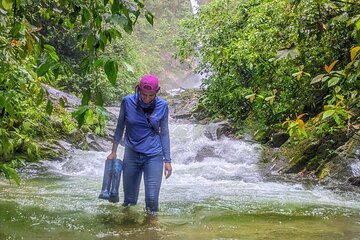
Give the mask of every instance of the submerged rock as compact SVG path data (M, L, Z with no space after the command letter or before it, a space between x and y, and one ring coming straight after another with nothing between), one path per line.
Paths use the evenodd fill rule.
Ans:
M198 149L195 159L196 162L201 162L207 157L222 157L215 153L215 147L211 146L203 146L199 151Z

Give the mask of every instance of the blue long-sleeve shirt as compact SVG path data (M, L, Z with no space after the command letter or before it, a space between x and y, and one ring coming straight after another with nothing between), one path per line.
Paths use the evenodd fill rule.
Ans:
M121 103L120 111L113 141L114 144L119 144L125 131L124 139L125 145L133 150L150 156L162 153L165 162L171 162L170 153L170 140L168 124L168 106L167 102L156 95L154 111L148 116L149 122L143 110L140 106L138 100L138 94L134 94L124 97Z

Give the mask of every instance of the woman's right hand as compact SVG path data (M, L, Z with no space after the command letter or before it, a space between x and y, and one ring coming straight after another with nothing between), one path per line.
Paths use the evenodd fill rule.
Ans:
M116 153L112 152L107 156L107 160L115 160L117 156Z

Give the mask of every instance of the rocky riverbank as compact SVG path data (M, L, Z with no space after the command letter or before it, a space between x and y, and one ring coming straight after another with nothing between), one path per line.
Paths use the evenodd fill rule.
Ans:
M356 134L352 137L342 142L340 140L337 146L332 152L327 149L335 146L328 143L323 139L316 142L310 141L305 141L296 144L288 137L286 133L275 133L269 142L263 145L263 174L270 178L280 178L290 181L307 181L316 184L323 184L329 186L334 186L356 191L360 188L355 186L360 186L360 171L358 174L353 166L358 162L360 163L360 150L359 138ZM201 90L195 89L179 89L175 91L164 92L159 95L168 101L170 118L174 120L190 121L208 125L208 130L207 137L213 140L219 139L223 135L233 137L232 126L228 121L214 122L207 118L206 113L194 109L201 95ZM59 155L63 155L71 151L72 148L79 148L87 150L102 151L111 151L111 142L115 129L119 106L108 106L106 108L109 114L109 119L106 130L103 137L90 132L76 131L73 135L65 139L59 140L54 144L44 143L44 145L50 148ZM61 98L66 98L66 107L70 112L81 102L79 98L62 92L45 85L51 99L56 103ZM204 149L206 155L211 155L211 151Z

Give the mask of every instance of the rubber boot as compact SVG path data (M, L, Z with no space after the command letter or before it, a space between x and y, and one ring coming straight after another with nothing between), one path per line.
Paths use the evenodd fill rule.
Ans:
M112 177L112 173L113 165L114 160L106 160L105 163L103 179L102 188L101 192L98 198L102 199L107 200L110 198L110 189Z
M112 161L114 161L113 165L111 187L109 202L114 202L112 203L119 202L119 187L121 175L122 167L122 161L118 159L114 160Z

